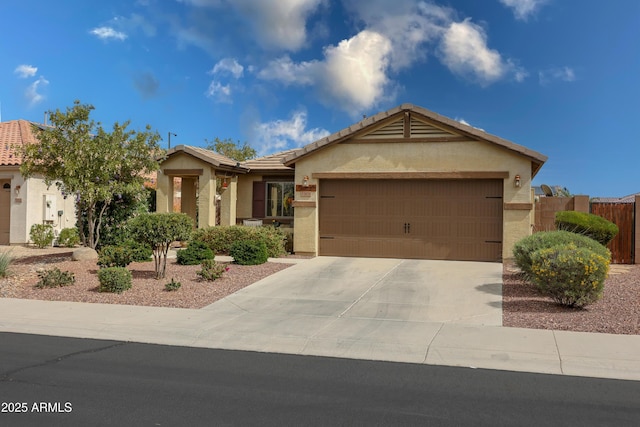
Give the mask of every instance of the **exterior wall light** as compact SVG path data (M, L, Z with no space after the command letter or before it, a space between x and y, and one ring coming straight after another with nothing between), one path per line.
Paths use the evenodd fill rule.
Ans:
M303 179L303 183L302 185L306 187L307 185L308 187L309 177L305 175Z
M514 185L516 188L520 188L521 186L521 179L520 175L515 175L514 181Z
M16 185L15 190L14 189L16 197L18 197L20 193L21 186L20 185Z

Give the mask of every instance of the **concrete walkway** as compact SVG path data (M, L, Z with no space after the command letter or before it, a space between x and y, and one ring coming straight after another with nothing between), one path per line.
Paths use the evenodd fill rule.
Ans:
M483 270L485 263L476 263L480 277L477 282L449 293L416 295L418 287L410 286L412 275L425 268L421 262L394 260L376 260L377 269L364 271L355 259L338 260L322 257L286 269L205 308L198 310L10 299L0 299L0 331L213 348L339 357L597 377L640 380L640 336L597 334L501 327L493 313L500 311L495 302L499 300L495 271ZM469 292L487 300L458 310L459 300L447 310L451 295ZM457 272L441 270L442 277L454 284ZM341 277L344 284L338 287L330 278ZM420 278L431 277L437 283L437 274L425 275L423 270ZM483 309L479 315L473 314L478 308Z

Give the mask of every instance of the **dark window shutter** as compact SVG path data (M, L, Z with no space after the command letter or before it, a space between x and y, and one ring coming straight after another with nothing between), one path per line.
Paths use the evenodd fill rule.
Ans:
M261 181L253 181L253 192L252 215L253 218L265 218L265 205L266 187L266 183Z

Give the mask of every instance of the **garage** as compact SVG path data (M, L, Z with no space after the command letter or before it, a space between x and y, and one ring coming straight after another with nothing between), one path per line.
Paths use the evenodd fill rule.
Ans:
M319 187L319 255L394 258L487 261L502 262L503 211L503 180L499 179L321 179Z

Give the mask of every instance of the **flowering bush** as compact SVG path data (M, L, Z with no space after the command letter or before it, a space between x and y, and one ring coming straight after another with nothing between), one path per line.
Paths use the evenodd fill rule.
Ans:
M588 237L567 231L551 231L547 232L541 232L535 233L522 239L515 244L513 251L515 263L527 276L531 276L532 255L537 251L554 247L560 245L572 244L580 248L586 248L599 255L606 258L610 261L611 256L609 250L594 240Z
M604 284L609 268L609 259L589 249L578 247L574 244L566 244L536 251L532 254L531 279L543 293L549 296L560 304L572 307L583 307L596 301L601 298L604 288Z
M202 262L202 269L195 273L199 276L204 280L213 281L221 277L225 272L229 271L229 266L225 264L216 262L212 259L208 259Z

